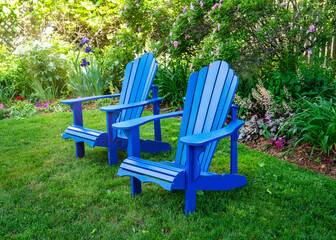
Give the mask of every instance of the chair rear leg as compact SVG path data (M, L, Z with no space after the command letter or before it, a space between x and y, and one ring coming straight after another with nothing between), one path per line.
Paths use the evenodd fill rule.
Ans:
M134 196L141 193L142 189L141 188L141 181L134 177L131 177L131 192L132 196Z
M76 157L82 158L83 156L84 158L85 152L84 142L76 142Z

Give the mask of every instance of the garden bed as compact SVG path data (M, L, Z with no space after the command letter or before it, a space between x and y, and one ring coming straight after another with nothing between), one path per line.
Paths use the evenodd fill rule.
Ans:
M292 153L284 154L286 150L276 147L275 145L267 146L269 142L268 138L263 137L259 137L256 141L251 141L243 143L246 146L251 149L253 149L269 154L285 161L293 163L298 166L305 169L310 169L319 174L325 175L333 179L336 179L336 163L330 163L330 159L336 159L336 153L331 153L328 158L327 154L321 153L317 150L314 151L311 157L310 156L312 149L312 145L306 143L300 144L295 149L293 155Z

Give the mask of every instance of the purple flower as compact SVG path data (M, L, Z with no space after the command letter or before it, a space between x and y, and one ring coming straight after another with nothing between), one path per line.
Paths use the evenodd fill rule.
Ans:
M203 2L201 0L200 5L202 8L203 6Z
M272 145L274 143L274 139L270 139L269 141Z
M182 9L182 10L185 14L188 9L187 7L186 7Z
M220 30L220 28L221 24L219 23L217 23L218 30Z
M138 31L141 32L141 28L139 26Z
M127 28L129 24L127 22L126 24L126 28Z
M191 2L190 10L194 10L194 7Z
M193 62L190 66L190 70L192 70L193 66Z
M84 65L84 67L91 64L90 63L90 62L85 59L87 58L83 58L82 61L81 66L83 67Z
M185 35L185 39L187 40L188 36L189 35Z
M46 104L43 105L44 109L45 108L49 106Z
M299 12L296 12L295 18L297 18L299 14Z
M81 47L85 44L90 42L90 40L88 38L84 37L83 37L80 44L78 45Z
M0 109L3 109L4 107L4 105L2 104L0 104Z
M39 104L34 105L37 107L38 107L42 106Z
M177 47L178 45L178 41L174 41L173 43L174 47Z
M310 32L314 32L315 31L315 27L316 26L312 25L308 27L311 28L309 30Z
M308 56L311 55L312 55L312 50L310 48L307 52Z
M279 5L282 7L286 6L286 2L283 2Z
M90 46L87 46L85 50L86 54L87 53L93 52L94 54L94 52L91 48Z

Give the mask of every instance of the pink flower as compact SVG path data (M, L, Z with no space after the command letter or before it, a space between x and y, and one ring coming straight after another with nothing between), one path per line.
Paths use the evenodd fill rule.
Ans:
M139 26L138 31L141 32L141 28Z
M269 141L272 145L274 143L274 139L270 139Z
M77 98L81 98L79 95Z
M157 48L155 48L154 51L157 51Z
M215 52L211 51L211 55L215 54L213 53Z
M136 5L138 9L140 5L137 3Z
M138 33L138 38L142 37L141 36L141 33Z
M276 146L279 148L283 146L281 142L277 143L276 142Z
M129 24L127 22L126 24L126 28L127 28Z
M297 18L299 14L299 12L296 12L295 18Z
M178 41L174 41L173 43L175 48L176 47L178 46Z
M203 56L202 53L199 57L200 59L204 57Z
M259 30L259 28L257 28L254 30L258 32Z
M214 36L212 34L211 39L212 41Z
M218 30L220 30L220 28L221 24L219 23L217 23Z
M288 141L287 144L288 145L291 143Z
M282 139L281 142L284 143L287 141L284 139Z
M211 62L209 65L209 68L212 64Z
M286 6L286 2L283 2L279 5L282 7Z
M183 109L184 108L180 108L179 111L182 111Z
M139 2L137 1L139 0L135 0L135 3Z
M49 104L49 101L46 101L45 104Z
M310 48L307 52L308 56L311 55L312 55L312 50Z
M333 163L333 159L330 159L329 162L332 163Z
M319 22L319 19L316 19L315 21L316 23Z
M222 0L218 1L221 3L224 1Z
M203 6L203 2L201 0L200 5L202 8Z
M182 10L185 14L188 9L187 7L186 7L182 9Z
M40 104L36 104L36 107L40 107L41 105Z
M43 105L44 109L45 108L49 106L46 104Z
M289 148L293 148L293 145L290 145Z
M215 33L217 29L215 28L213 28L213 33Z
M171 33L170 31L169 36L172 36L172 32Z
M190 10L194 10L194 7L191 2Z
M3 109L4 107L4 105L2 104L0 104L0 109Z
M309 30L310 32L314 32L315 31L315 27L316 26L312 25L308 27L311 28Z

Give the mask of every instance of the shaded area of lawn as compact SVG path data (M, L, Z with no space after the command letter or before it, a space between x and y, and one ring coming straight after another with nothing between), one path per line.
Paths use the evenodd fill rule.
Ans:
M72 113L42 115L22 120L7 119L0 122L0 238L27 239L61 238L76 239L100 238L105 239L153 239L161 237L173 239L305 239L335 239L336 205L336 186L335 181L306 170L299 169L293 165L270 156L247 148L242 145L238 145L240 173L247 176L248 184L242 188L229 192L199 191L197 198L197 212L184 217L184 191L169 192L154 184L144 184L142 194L134 198L130 197L130 179L116 176L119 164L108 168L106 148L91 148L86 145L86 156L81 159L75 158L74 142L70 140L63 140L59 134L72 123ZM219 173L227 173L229 168L230 147L228 139L220 142L210 170ZM176 147L180 119L168 119L161 122L163 138ZM85 112L84 122L85 126L105 130L105 115L98 110ZM175 148L172 152L156 154L141 154L145 158L155 161L168 160L174 161ZM149 124L141 129L141 136L153 139L153 125ZM126 157L126 152L119 151L120 161Z

